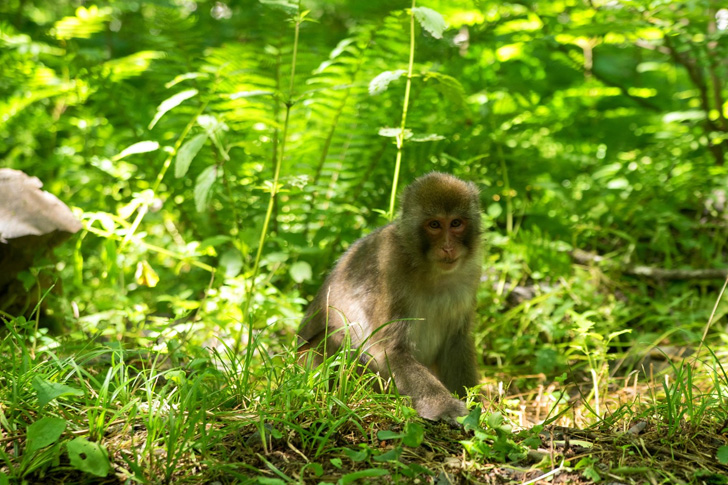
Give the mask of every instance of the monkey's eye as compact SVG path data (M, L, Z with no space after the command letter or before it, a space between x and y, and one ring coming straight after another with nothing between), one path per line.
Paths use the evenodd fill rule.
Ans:
M454 219L451 223L451 227L459 227L464 223L459 219Z
M428 223L428 226L433 229L437 229L441 227L439 221L433 220Z

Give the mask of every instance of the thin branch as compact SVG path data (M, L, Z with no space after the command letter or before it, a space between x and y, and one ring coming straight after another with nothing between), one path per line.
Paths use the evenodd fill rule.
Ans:
M592 253L580 249L576 249L569 252L572 259L579 264L583 264L606 263L611 268L626 274L651 278L659 280L693 280L716 279L725 279L728 275L728 268L675 269L667 269L642 265L619 266L616 262L598 254Z

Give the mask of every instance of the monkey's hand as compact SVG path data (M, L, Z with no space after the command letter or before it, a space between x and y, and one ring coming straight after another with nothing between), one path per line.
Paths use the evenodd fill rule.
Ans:
M433 421L442 420L455 427L463 426L457 422L456 418L467 415L468 413L465 403L448 395L444 396L436 395L437 396L425 397L414 400L414 405L416 410L421 417Z

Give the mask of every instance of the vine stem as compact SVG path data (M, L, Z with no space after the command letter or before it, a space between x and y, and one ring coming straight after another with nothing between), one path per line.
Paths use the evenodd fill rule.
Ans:
M402 153L405 137L405 130L411 87L415 48L415 24L414 11L416 0L412 0L412 5L410 11L410 49L407 76L400 129L398 136L396 137L397 151L389 210L387 216L390 221L394 218L394 213L398 183L402 157Z
M286 102L286 109L280 147L275 165L273 181L263 226L260 236L255 258L249 279L250 283L247 288L242 314L243 322L249 320L251 302L255 286L255 281L259 272L260 262L278 191L281 167L284 155L291 110L294 85L295 71L300 29L300 25L304 18L301 12L301 4L299 0L295 28L288 98ZM241 328L235 343L234 352L238 353L241 347L245 326L241 324ZM253 353L253 348L248 348L246 355L244 380L247 381L247 374ZM251 322L248 326L248 346L253 342L253 326Z

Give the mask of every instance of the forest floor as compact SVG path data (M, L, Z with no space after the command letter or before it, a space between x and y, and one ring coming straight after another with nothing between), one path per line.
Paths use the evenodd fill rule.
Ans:
M200 399L183 411L181 404L153 409L141 402L135 415L117 411L105 421L103 434L98 440L107 451L111 469L104 477L82 472L65 454L46 449L46 457L29 455L0 470L0 484L17 483L8 476L23 469L19 483L250 483L273 484L296 483L393 483L576 484L589 483L634 484L643 483L728 484L728 427L724 411L716 409L715 390L695 382L687 364L665 366L651 383L639 383L635 372L621 382L614 377L596 400L589 387L555 383L538 385L525 392L498 391L498 385L484 387L472 414L464 419L462 428L420 420L411 414L402 419L377 411L382 403L371 403L371 394L345 404L350 413L333 413L337 417L322 418L304 407L296 411L261 407L221 410ZM12 463L11 454L30 446L25 436L2 435L4 463ZM71 423L87 424L93 409L78 409L75 417L70 408L56 411ZM80 427L69 437L93 435L91 428ZM384 406L400 403L384 394ZM15 410L3 409L3 413L12 415Z
M688 417L685 413L675 428L667 424L650 405L638 405L639 396L654 396L656 391L646 384L636 384L611 395L610 402L612 409L601 422L583 430L573 426L549 425L535 433L533 426L527 426L509 436L505 459L499 459L498 436L493 436L486 456L466 452L467 445L477 441L472 430L456 429L443 423L425 423L425 438L418 448L405 448L398 457L399 467L394 468L394 473L381 476L366 474L371 469L371 460L356 461L336 453L316 458L300 452L295 439L272 440L267 448L259 441L256 447L234 447L235 438L231 437L230 448L238 448L229 458L259 469L262 476L276 477L275 469L307 483L346 483L358 479L365 479L362 483L414 483L555 484L608 483L612 484L665 483L728 484L728 463L717 461L718 449L728 443L728 422L714 423L709 419L696 426L685 421ZM382 455L397 449L397 440L381 440L367 444L356 432L346 433L343 429L329 438L342 450L358 445L378 447ZM525 423L538 423L544 420L544 392L540 393L530 401L522 401L522 396L503 396L504 401L516 397L521 403L520 420ZM536 436L540 439L540 444L514 460L508 454L514 444L522 444ZM577 397L572 400L572 406L556 422L574 422L573 416L587 411ZM297 473L314 460L327 464L318 476ZM392 423L372 422L371 427L400 431L401 427ZM409 474L404 471L411 465L416 465L413 470L426 472ZM259 436L253 427L246 438Z

